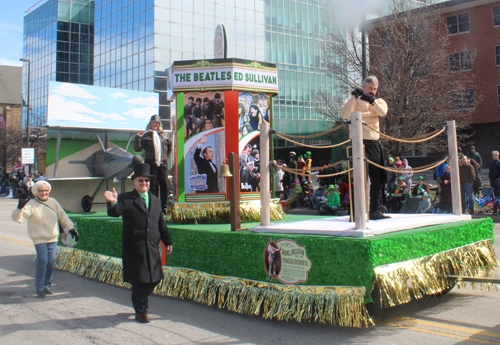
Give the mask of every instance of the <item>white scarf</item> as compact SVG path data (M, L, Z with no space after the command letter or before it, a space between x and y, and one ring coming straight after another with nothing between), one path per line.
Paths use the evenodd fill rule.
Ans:
M155 162L157 166L160 166L162 162L162 157L161 159L162 154L161 153L162 147L160 137L157 131L149 130L145 132L152 132L154 148L155 156Z

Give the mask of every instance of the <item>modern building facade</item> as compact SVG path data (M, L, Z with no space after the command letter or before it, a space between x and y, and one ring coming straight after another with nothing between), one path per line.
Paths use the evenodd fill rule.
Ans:
M213 58L214 34L217 23L224 24L227 32L227 57L278 63L280 92L274 101L274 126L278 131L293 134L310 134L325 130L325 119L315 111L314 98L318 89L329 89L335 95L337 91L336 81L328 78L321 57L321 46L326 38L322 25L330 16L332 0L185 0L181 1L161 0L90 0L50 0L25 16L25 58L31 60L31 106L34 113L32 124L43 124L45 120L48 82L54 80L156 92L160 93L160 114L167 129L170 124L170 107L166 97L166 70L174 61L196 59ZM275 140L275 147L287 148L289 144L281 140ZM27 91L27 68L23 68L25 99ZM331 143L321 138L310 143Z
M473 129L464 131L467 134L472 135L469 141L476 146L476 150L482 154L486 162L490 159L492 150L499 150L500 146L497 137L500 130L500 0L453 0L430 5L425 10L430 11L436 11L442 24L447 26L447 36L448 44L445 53L448 57L446 63L439 66L439 71L450 76L455 80L464 80L472 82L468 87L465 83L452 90L446 115L448 120L457 120L464 119ZM388 54L381 39L382 35L377 29L374 22L375 32L372 38L375 42L379 40L378 48L372 50L380 59L374 58L373 61L384 61ZM425 148L416 155L427 156ZM461 148L465 154L469 151L469 146Z
M167 129L170 116L169 106L165 95L166 85L164 72L174 61L213 58L215 26L219 23L224 24L227 32L228 56L250 60L257 60L278 63L280 92L274 103L274 127L281 132L301 134L318 132L324 129L324 120L314 110L313 96L318 88L335 90L335 82L327 78L321 59L321 43L326 37L321 25L329 11L330 1L258 0L187 0L181 1L157 0L95 0L95 36L94 79L95 85L160 92L160 114Z
M491 158L491 151L500 149L498 134L500 130L500 0L453 0L446 3L441 15L448 25L450 44L450 60L449 69L450 73L467 73L474 81L476 89L466 90L461 99L457 99L453 111L462 111L465 105L474 107L474 113L470 116L470 121L473 131L472 141L483 158L483 165L487 165ZM471 55L472 59L468 64L467 55ZM468 152L468 147L463 150ZM466 51L462 47L467 47Z
M21 131L22 127L22 72L22 67L4 66L0 66L0 116L2 117L0 127L0 172L11 172L12 168L15 164L10 158L16 153L11 152L12 148L8 143L7 130L16 130Z
M58 81L93 85L94 15L94 0L50 0L37 7L30 9L24 19L24 33L23 58L30 62L24 62L23 75L23 97L25 101L30 103L30 126L41 126L46 123L48 88L49 81ZM28 70L30 70L30 85L28 98Z

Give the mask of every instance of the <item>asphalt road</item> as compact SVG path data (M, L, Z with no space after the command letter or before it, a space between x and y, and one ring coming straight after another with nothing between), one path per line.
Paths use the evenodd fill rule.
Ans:
M62 271L55 271L53 290L55 294L44 299L37 298L34 291L35 250L27 235L26 225L13 222L10 218L10 214L17 204L17 200L0 199L0 345L41 344L274 344L432 344L483 344L500 343L500 322L499 318L500 292L467 288L455 289L441 297L429 297L396 307L383 310L374 317L375 327L357 329L312 323L279 322L274 320L264 320L260 317L243 315L189 301L156 296L150 298L151 324L140 324L134 321L129 290L105 284ZM500 226L495 224L495 238L500 237ZM499 245L495 243L495 248L499 253Z

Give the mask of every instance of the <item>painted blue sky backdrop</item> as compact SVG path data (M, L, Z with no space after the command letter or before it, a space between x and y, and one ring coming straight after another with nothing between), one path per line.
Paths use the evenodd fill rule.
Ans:
M128 90L58 82L49 82L48 126L99 128L145 130L151 116L158 113L158 107L159 101L157 93Z

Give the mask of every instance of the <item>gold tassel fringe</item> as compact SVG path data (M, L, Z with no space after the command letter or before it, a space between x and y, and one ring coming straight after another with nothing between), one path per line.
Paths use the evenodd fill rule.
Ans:
M383 307L389 307L409 302L411 298L408 286L408 280L413 285L413 297L419 299L426 295L437 294L454 286L454 281L446 279L445 275L456 275L476 277L492 277L494 270L498 268L498 262L492 244L492 239L480 241L433 255L403 262L375 267L376 290L378 287L380 294L380 302ZM497 284L485 284L488 291L492 288L497 289ZM457 287L465 286L466 282L458 282ZM471 283L474 289L476 284Z
M366 287L334 286L297 286L281 285L226 276L217 276L190 269L171 267L165 267L164 272L164 277L153 293L160 295L191 300L209 305L216 305L241 314L254 315L262 314L265 319L275 318L281 321L310 321L350 327L359 327L373 325L364 303ZM66 247L58 247L56 262L56 268L114 285L130 288L129 284L122 282L122 263L120 259Z
M230 217L230 205L229 201L223 201L221 202L204 202L182 203L171 203L168 207L167 220L178 224L193 223L201 223L212 222L216 219L220 219L224 221L229 221ZM240 206L241 222L256 222L260 221L261 208L260 201L256 200L250 201L241 201ZM270 205L270 217L272 221L284 219L284 214L279 199L272 199Z

